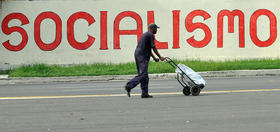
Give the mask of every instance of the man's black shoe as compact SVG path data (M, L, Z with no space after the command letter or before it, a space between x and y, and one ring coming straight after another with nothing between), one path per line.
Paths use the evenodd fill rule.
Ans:
M141 95L141 98L153 98L153 96L149 95Z
M126 85L125 88L125 89L127 92L127 96L130 97L130 94L131 88Z

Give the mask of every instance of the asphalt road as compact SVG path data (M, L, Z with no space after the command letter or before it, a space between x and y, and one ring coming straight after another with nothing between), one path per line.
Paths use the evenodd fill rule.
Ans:
M202 91L201 96L185 96L181 93L182 88L176 80L150 80L150 91L154 98L150 99L141 99L139 94L141 89L137 86L132 92L132 98L127 98L123 88L125 81L92 82L72 83L30 84L0 85L0 132L120 132L143 131L155 132L159 131L174 132L276 132L280 132L280 102L280 77L255 77L247 78L205 78L208 84Z

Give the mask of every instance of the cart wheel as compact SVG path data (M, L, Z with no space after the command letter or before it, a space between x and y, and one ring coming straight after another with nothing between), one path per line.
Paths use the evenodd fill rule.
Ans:
M201 90L200 87L195 86L195 88L194 86L191 90L192 95L194 96L198 96L199 95Z
M190 88L186 86L185 88L184 86L183 93L185 96L189 96L191 94L190 89Z
M202 84L201 84L199 85L200 89L202 89L206 86Z

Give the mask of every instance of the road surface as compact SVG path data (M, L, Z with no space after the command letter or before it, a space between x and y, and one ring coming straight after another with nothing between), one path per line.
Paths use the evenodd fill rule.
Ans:
M205 78L207 85L199 96L184 96L182 93L182 88L176 80L150 80L150 91L154 98L150 99L141 99L139 86L133 89L131 98L126 97L123 87L126 81L91 82L71 83L30 84L0 85L0 131L3 132L122 132L143 131L154 132L158 131L165 132L262 132L276 132L280 131L280 81L280 77L245 77L241 78Z

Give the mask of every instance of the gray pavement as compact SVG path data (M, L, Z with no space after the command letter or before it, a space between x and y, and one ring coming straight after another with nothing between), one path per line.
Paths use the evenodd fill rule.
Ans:
M39 84L43 83L60 82L83 82L100 81L121 80L128 80L134 77L136 75L117 75L97 76L88 76L68 77L19 77L11 78L7 76L9 75L0 75L0 85L13 84L35 84L33 83ZM198 73L203 77L244 77L265 76L280 76L280 69L269 69L267 70L240 70L220 71L199 72ZM166 80L170 79L174 79L176 75L176 73L166 73L162 74L150 74L149 77L151 80L156 79Z
M0 86L0 131L3 132L138 132L142 131L155 132L159 131L168 132L265 132L279 132L280 113L279 112L280 106L279 102L280 98L280 76L261 76L257 77L218 77L220 78L204 77L208 84L202 92L200 96L184 96L181 92L182 88L175 79L155 80L150 80L150 91L154 98L152 99L141 99L139 95L141 89L137 87L132 91L133 95L130 99L124 94L123 85L127 81L123 80L99 81L77 82L56 82L37 84L9 84ZM98 95L96 96L73 96L75 95Z

